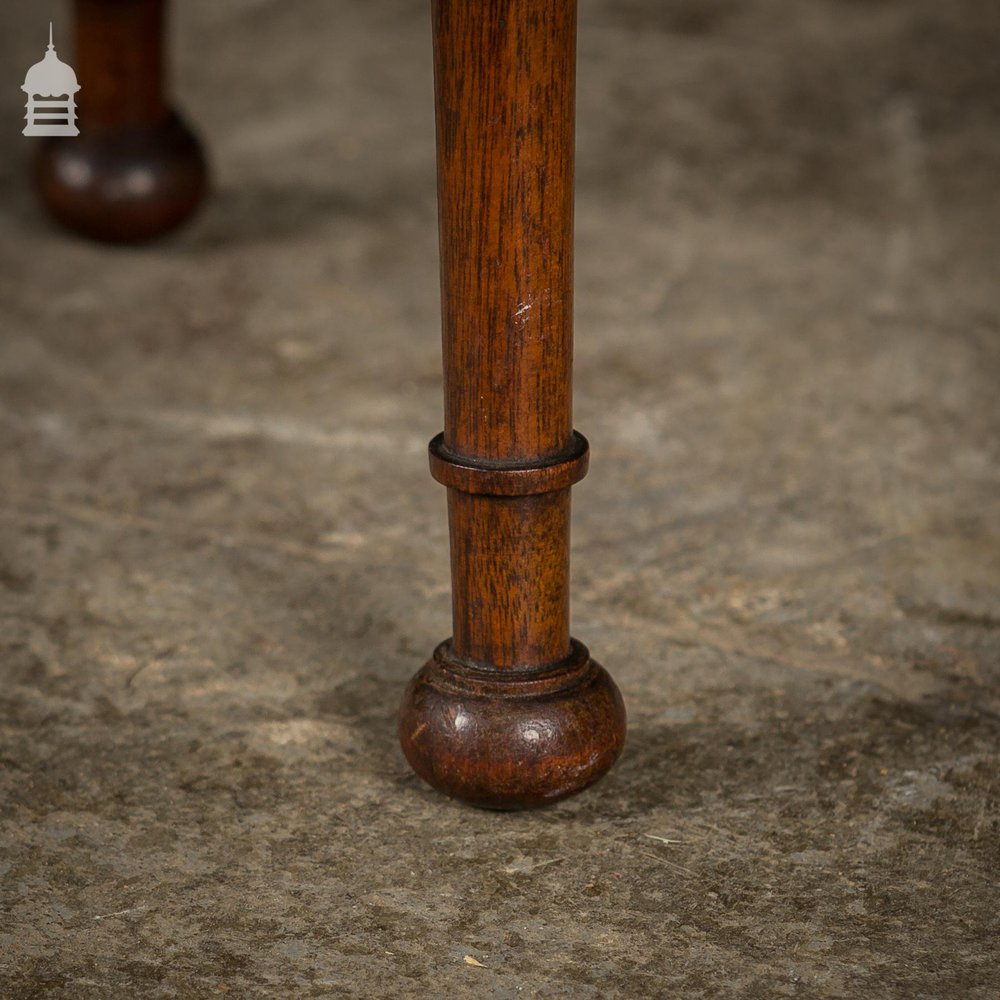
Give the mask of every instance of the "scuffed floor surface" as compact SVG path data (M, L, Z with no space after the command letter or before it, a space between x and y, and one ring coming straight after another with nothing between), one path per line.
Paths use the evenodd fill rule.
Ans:
M201 217L176 237L140 251L97 248L54 231L30 197L18 78L42 53L49 12L23 0L1 7L4 133L0 166L0 699L0 995L6 998L403 997L537 998L736 997L992 998L1000 992L1000 681L1000 17L993 3L835 0L584 0L580 36L576 424L593 441L592 475L574 491L574 631L617 676L631 711L630 743L617 769L585 796L532 815L477 812L434 794L410 774L395 744L394 711L405 681L450 629L444 492L426 472L425 443L441 426L429 17L423 0L177 3L173 46L178 100L211 144L217 191Z

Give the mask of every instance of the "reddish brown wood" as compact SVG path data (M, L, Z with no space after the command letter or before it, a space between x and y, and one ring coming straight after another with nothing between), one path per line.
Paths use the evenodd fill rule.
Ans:
M43 140L36 163L36 183L42 201L62 224L90 238L116 242L138 242L162 235L189 218L204 197L207 179L206 159L194 134L169 106L165 96L164 34L165 0L75 0L76 49L75 66L81 88L78 98L80 136Z
M445 430L430 447L431 474L448 487L453 593L453 634L408 686L399 717L403 751L418 774L444 792L492 808L539 806L580 790L604 774L620 753L625 737L625 710L615 683L569 632L569 543L570 487L587 472L587 441L573 431L571 400L574 104L576 0L433 0L445 387Z

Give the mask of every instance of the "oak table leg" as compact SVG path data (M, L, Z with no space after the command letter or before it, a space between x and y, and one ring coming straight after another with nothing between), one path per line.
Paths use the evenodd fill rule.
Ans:
M80 137L47 139L41 147L36 164L36 185L42 201L61 224L90 238L116 242L139 242L164 234L188 218L204 197L207 178L206 160L195 136L168 104L164 92L164 30L165 0L75 0L76 50L75 68L82 88L78 97Z
M403 751L420 777L447 794L493 809L538 806L577 792L604 774L619 756L625 737L625 709L614 681L569 632L569 545L570 487L587 472L588 442L573 430L571 409L573 184L576 0L433 0L445 387L445 430L430 445L431 474L448 488L453 594L453 634L411 682L403 697L399 727Z

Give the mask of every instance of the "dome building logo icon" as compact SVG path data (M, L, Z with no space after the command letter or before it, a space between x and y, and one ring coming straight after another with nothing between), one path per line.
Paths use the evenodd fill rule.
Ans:
M75 94L81 89L73 69L59 59L52 41L52 25L50 21L49 42L47 52L42 60L29 68L21 89L27 94L26 113L27 124L23 131L25 136L77 136Z

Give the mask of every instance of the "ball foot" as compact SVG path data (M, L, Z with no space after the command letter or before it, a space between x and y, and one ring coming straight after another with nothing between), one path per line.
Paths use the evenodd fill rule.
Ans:
M36 163L35 179L39 196L54 217L67 228L93 240L122 243L142 242L161 236L184 222L202 202L207 186L207 168L204 154L196 137L176 114L172 113L156 124L116 129L100 129L72 138L51 138L42 143Z
M403 752L418 775L439 791L481 807L508 810L542 806L579 792L603 776L618 758L624 744L626 723L624 703L616 685L604 668L590 658L587 648L573 639L571 655L559 665L538 670L485 670L464 663L453 656L450 641L440 644L433 657L412 679L403 697L398 725Z

